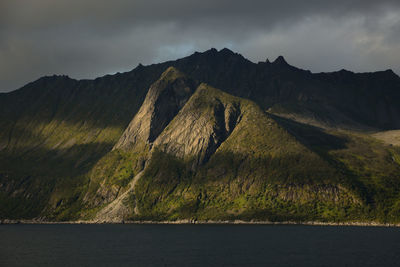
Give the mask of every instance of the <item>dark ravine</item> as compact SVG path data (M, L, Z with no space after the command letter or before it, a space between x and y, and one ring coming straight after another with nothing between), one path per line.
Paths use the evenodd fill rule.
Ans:
M69 223L135 222L182 223L291 223L339 225L397 225L400 221L400 148L397 141L400 124L400 78L391 71L358 74L347 71L314 74L289 65L282 56L273 62L253 63L226 48L220 51L212 49L182 59L148 66L141 65L127 73L109 75L93 80L75 80L65 76L44 77L13 92L0 95L0 219L5 223L17 221L32 223L64 222Z

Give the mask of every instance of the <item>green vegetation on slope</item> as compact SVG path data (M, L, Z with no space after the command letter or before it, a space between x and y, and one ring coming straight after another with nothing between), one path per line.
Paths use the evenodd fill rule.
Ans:
M194 168L190 157L182 158L163 151L163 146L156 150L143 176L139 181L135 191L139 205L139 213L131 218L136 219L155 219L159 220L190 219L232 219L236 218L262 220L318 220L335 221L363 219L363 204L360 197L342 184L343 177L324 160L299 142L254 104L249 101L233 97L212 88L204 87L198 89L186 105L165 130L178 129L183 123L179 120L190 114L203 114L213 126L219 120L217 112L210 119L210 112L219 102L226 106L233 103L239 103L241 113L233 130L208 161ZM200 123L204 122L201 116L197 119Z

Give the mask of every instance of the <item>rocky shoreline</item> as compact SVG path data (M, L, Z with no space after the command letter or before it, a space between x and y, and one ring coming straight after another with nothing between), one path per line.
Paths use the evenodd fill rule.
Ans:
M189 220L163 221L84 221L86 220L78 221L57 221L29 220L15 220L3 219L5 220L0 220L0 224L165 224L196 224L203 225L207 224L246 225L297 225L320 226L359 226L372 227L370 226L379 227L400 227L400 224L389 223L367 222L330 222L308 221L301 222L291 221L274 222L270 221L245 221L241 220L225 221L219 221L209 220L205 221Z

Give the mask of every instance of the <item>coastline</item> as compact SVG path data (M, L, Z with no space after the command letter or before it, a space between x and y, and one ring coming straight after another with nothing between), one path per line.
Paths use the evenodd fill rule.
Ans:
M73 221L56 221L30 220L13 220L5 219L0 221L0 225L13 224L82 224L145 224L176 225L182 224L205 225L294 225L317 226L348 226L371 227L400 227L400 223L389 223L367 222L330 222L308 221L301 222L291 221L274 222L272 221L245 221L241 220L225 221L218 221L210 220L204 221L188 220L190 219L171 221L102 221L87 221L83 220Z

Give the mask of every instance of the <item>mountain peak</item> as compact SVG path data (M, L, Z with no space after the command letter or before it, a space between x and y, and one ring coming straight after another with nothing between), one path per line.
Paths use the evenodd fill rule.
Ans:
M233 51L227 48L224 48L222 49L218 52L225 54L235 54Z
M185 76L183 73L174 67L172 66L170 66L163 72L160 78L161 79L166 79L170 80L177 79L177 78Z
M285 65L289 65L285 59L281 54L280 57L279 55L273 63L276 64Z
M215 48L210 48L210 49L205 51L204 53L208 53L206 54L211 53L216 53L219 51Z
M217 56L222 57L239 56L242 57L242 55L238 54L227 48L224 48L220 50L217 50L216 48L212 48L203 52L196 52L192 55L204 55L213 57Z
M391 75L392 76L399 77L392 69L388 69L384 71L385 73Z

